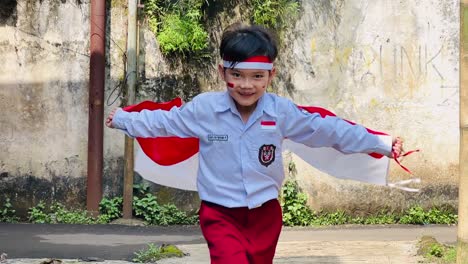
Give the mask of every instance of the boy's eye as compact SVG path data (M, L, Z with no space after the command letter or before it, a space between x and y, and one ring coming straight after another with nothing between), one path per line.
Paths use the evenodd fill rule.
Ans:
M256 73L255 78L262 78L265 76L261 74L257 74Z
M232 72L234 73L231 73L233 77L237 77L236 78L240 77L240 74L236 72Z

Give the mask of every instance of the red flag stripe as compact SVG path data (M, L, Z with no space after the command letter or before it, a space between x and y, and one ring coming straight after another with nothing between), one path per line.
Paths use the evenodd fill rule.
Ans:
M156 138L137 138L137 140L145 154L152 160L158 164L164 166L173 165L186 160L199 152L199 138L160 137ZM135 105L128 106L122 109L128 112L139 112L146 109L151 110L155 110L159 109L168 111L173 107L179 107L183 104L181 98L175 98L174 100L163 103L158 103L150 101L145 101Z
M276 125L276 122L274 121L261 121L261 125L264 126L272 126Z

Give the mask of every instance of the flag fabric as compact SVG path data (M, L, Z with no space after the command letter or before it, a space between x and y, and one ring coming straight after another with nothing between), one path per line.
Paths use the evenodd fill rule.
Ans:
M156 138L137 138L138 143L136 147L135 162L135 171L147 180L165 186L186 190L197 191L198 158L199 142L198 138L158 137ZM417 189L409 188L404 185L415 182L419 182L417 178L394 183L388 183L389 158L377 153L365 154L361 153L351 154L344 154L332 148L313 148L285 139L283 143L283 151L291 151L314 167L336 178L354 180L379 185L394 187L408 191L418 191ZM139 104L126 107L122 109L129 112L138 112L145 109L152 110L169 110L173 107L182 107L182 101L179 97L169 102L161 103L146 101ZM302 111L319 114L323 117L328 116L335 116L331 111L318 107L298 106ZM391 144L392 138L385 133L368 129L368 132L379 136L383 140ZM261 120L262 129L276 129L276 121ZM410 171L402 166L405 170ZM351 124L355 124L347 120Z

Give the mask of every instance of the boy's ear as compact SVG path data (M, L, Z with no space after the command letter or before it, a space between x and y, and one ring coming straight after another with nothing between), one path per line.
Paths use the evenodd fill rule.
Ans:
M268 83L271 84L271 83L273 79L276 75L276 68L273 67L271 71L270 71Z
M223 81L227 81L225 79L225 75L224 66L220 64L219 63L218 68L219 74Z

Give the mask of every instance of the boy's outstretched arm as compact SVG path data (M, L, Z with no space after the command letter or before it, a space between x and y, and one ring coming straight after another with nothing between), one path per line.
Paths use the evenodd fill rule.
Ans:
M120 108L116 108L111 111L105 121L106 127L118 129L131 137L139 137L143 138L175 136L180 137L198 137L198 132L197 115L195 109L195 104L193 101L188 103L182 108L174 107L170 111L160 110L143 110L139 112L128 112Z
M301 143L310 147L331 147L345 154L356 153L378 153L393 158L393 152L398 157L403 153L403 141L398 137L389 138L385 140L374 134L368 132L363 126L351 124L338 117L332 116L321 117L318 113L309 113L301 111L295 104L289 101L288 106L281 107L287 112L283 116L286 124L284 132L284 136L296 142Z
M109 114L105 121L105 125L110 128L114 128L113 123L112 125L113 118L116 112L119 108L114 108Z
M399 137L394 137L392 140L392 153L396 153L395 154L397 158L401 156L404 152L403 147L403 140ZM393 157L394 156L390 157L393 158Z

